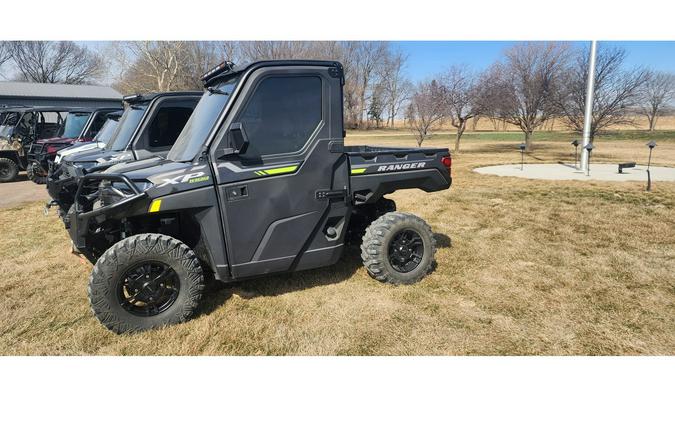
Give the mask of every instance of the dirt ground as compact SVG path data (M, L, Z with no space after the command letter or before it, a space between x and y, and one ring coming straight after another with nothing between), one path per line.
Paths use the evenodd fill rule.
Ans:
M675 351L675 183L655 183L653 192L646 193L644 183L538 181L483 175L471 171L477 166L518 162L517 141L468 136L460 153L453 156L453 188L430 194L415 190L397 192L391 196L401 210L415 213L430 222L438 242L436 270L417 285L395 287L378 283L367 276L354 249L333 267L253 280L210 291L200 313L188 323L142 333L117 336L103 328L89 311L86 288L91 267L69 253L69 239L56 215L42 216L42 201L0 209L0 355L100 354L105 355L622 355L672 355ZM598 162L645 161L644 140L598 139L593 157ZM526 156L526 163L566 161L571 158L568 135L536 140L534 152ZM653 164L675 167L675 138L663 135L655 152ZM412 137L401 135L390 141L364 137L350 132L349 144L413 145ZM445 147L452 142L451 136L437 136L424 145Z
M17 181L6 183L0 183L0 208L12 207L27 202L41 201L46 202L49 198L49 196L44 185L38 185L27 179L27 178L24 172L20 173Z

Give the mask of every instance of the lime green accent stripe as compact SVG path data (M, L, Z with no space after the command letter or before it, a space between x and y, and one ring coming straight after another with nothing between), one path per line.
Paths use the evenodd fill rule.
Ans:
M363 174L366 170L368 168L355 168L351 169L351 174Z
M298 165L295 165L291 166L277 168L261 171L266 175L275 175L289 173L293 172L298 169Z

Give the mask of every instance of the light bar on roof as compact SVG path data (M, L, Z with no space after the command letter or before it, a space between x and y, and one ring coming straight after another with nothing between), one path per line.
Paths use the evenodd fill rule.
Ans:
M234 63L230 61L224 61L201 76L200 80L205 81L218 74L226 71L230 71L234 67Z

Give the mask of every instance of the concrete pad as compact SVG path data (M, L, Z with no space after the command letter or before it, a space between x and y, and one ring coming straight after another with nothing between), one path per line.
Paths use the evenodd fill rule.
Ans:
M501 176L506 176L544 180L590 180L620 182L625 181L647 181L646 166L639 165L634 168L624 169L622 174L618 174L618 163L609 164L605 163L590 163L590 177L584 172L575 168L574 164L557 163L553 164L524 164L522 171L520 164L511 164L483 167L474 169L477 173ZM651 182L661 182L666 181L675 182L675 168L650 166Z

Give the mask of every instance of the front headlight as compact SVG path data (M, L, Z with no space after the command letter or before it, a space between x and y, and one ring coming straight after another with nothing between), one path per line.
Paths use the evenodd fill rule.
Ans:
M97 165L98 163L95 161L83 161L81 162L76 162L76 166L77 165L86 170L87 170Z
M126 184L127 183L107 180L104 180L100 182L98 189L100 202L101 206L105 206L114 204L122 200L137 194ZM141 193L153 186L153 184L148 181L133 181L135 186Z
M140 192L144 192L154 186L153 182L147 181L133 181L133 182L136 187Z

